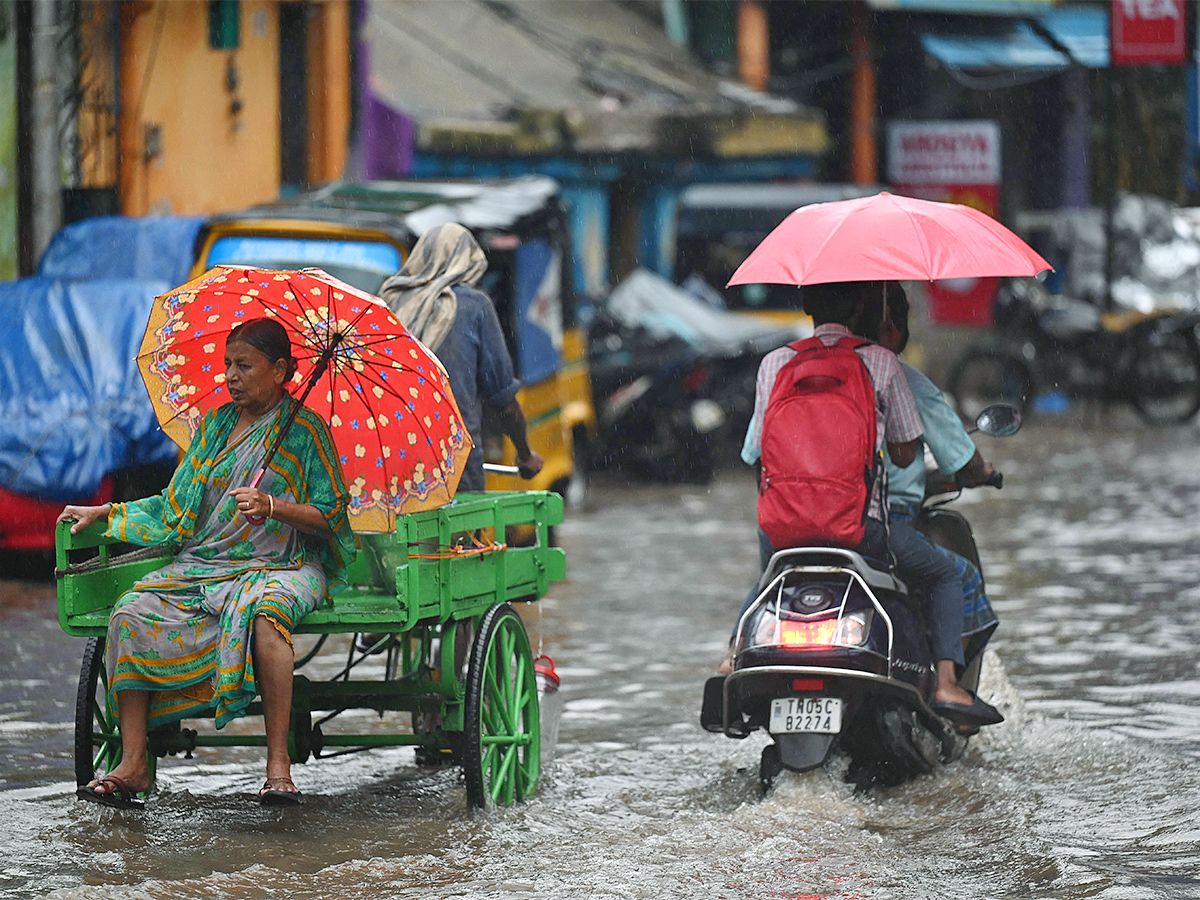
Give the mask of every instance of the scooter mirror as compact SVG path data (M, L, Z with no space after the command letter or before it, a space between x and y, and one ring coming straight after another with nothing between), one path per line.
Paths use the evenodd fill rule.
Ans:
M977 430L986 434L999 437L1007 437L1016 433L1021 427L1021 414L1017 407L1008 403L996 403L985 408L976 419L976 426Z

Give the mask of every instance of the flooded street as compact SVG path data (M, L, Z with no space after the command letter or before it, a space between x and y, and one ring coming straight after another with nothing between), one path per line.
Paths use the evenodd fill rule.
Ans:
M980 445L1006 475L1004 491L976 491L957 505L971 517L1000 624L981 690L1009 719L974 739L963 759L900 788L858 795L841 779L844 761L804 775L786 773L764 799L756 781L762 733L740 742L704 733L697 722L701 686L722 655L731 620L755 572L754 486L747 470L726 472L707 488L597 481L590 508L559 527L569 572L542 603L522 610L535 647L555 658L566 702L555 764L537 798L517 808L469 816L458 771L419 769L409 748L312 761L292 772L308 800L299 810L261 809L249 799L263 777L260 751L203 749L192 759L166 759L146 814L113 812L75 801L72 756L74 705L82 640L61 633L50 583L0 582L0 897L109 898L617 898L1194 898L1200 895L1200 515L1200 470L1195 429L1146 430L1123 418L1109 430L1035 421L1007 442L981 438ZM343 654L331 647L314 664L335 673Z

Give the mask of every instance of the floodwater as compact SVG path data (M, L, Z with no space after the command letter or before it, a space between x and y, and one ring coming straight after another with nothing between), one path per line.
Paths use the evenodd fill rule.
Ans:
M1009 718L974 740L963 759L900 788L857 795L842 779L844 761L804 775L785 773L765 798L755 780L762 735L739 742L702 732L696 723L701 685L720 657L733 615L754 573L753 484L746 472L728 472L707 488L600 482L589 509L560 526L570 577L525 614L534 642L557 661L565 706L555 764L539 795L520 807L470 816L457 770L419 770L407 748L309 762L293 771L308 800L299 810L260 809L248 799L262 778L259 751L205 749L161 764L158 790L145 814L106 811L73 799L71 722L82 641L61 634L50 584L0 583L0 896L72 898L622 898L1200 898L1200 524L1196 429L1148 430L1122 419L1119 427L1033 421L1015 439L979 441L1006 474L1004 491L976 491L958 504L973 520L995 606L1003 618L981 689ZM330 649L313 664L335 672L341 656Z

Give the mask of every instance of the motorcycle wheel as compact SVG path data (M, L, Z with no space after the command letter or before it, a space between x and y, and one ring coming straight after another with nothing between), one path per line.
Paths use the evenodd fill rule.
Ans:
M1135 409L1147 423L1154 425L1182 424L1193 418L1200 409L1200 347L1192 331L1159 332L1151 331L1143 335L1136 348L1130 381L1131 400Z
M1027 363L1011 354L986 348L969 347L951 371L948 382L948 392L953 396L958 413L967 421L973 421L986 406L1001 401L1013 403L1024 416L1033 392L1032 378Z

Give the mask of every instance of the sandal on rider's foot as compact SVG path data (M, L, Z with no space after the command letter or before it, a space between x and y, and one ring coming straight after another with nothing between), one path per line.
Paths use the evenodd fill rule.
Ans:
M946 701L933 703L929 705L933 711L953 724L963 726L984 726L996 724L1004 721L1004 717L996 708L972 694L973 702L969 705Z
M136 791L127 784L124 779L110 774L102 777L95 786L80 785L77 789L77 797L89 802L117 809L135 809L140 810L145 808L145 801L136 795L145 791ZM103 784L107 789L103 791L96 790Z
M258 794L258 802L264 806L293 806L298 805L302 802L300 793L291 779L285 776L281 776L267 779Z

